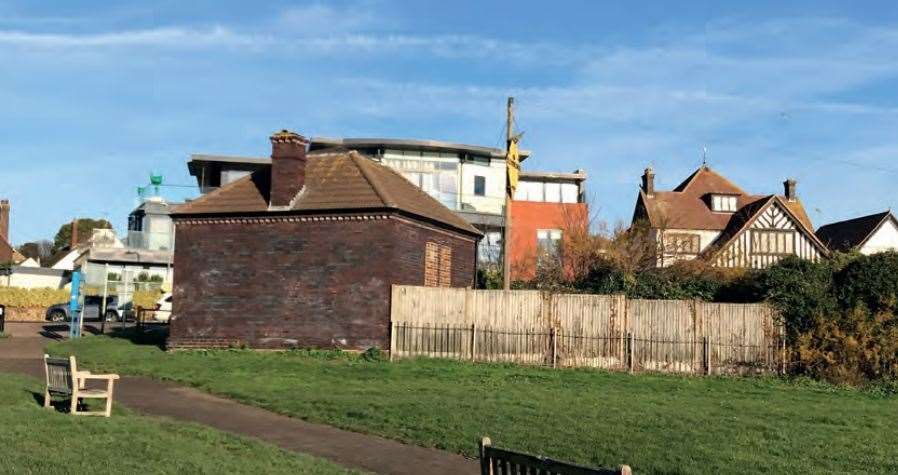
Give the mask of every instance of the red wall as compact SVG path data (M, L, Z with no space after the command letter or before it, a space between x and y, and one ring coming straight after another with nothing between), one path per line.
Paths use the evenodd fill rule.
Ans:
M522 201L513 201L511 210L512 218L512 236L511 240L512 272L514 280L528 280L534 277L536 269L537 243L537 229L561 229L563 240L567 234L565 230L573 226L584 226L588 220L588 209L586 203L553 203Z

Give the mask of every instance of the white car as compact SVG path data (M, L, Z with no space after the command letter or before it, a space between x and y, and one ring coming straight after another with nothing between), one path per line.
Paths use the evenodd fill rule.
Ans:
M166 293L157 301L153 317L156 321L163 322L167 322L171 319L172 303L173 297L171 293Z

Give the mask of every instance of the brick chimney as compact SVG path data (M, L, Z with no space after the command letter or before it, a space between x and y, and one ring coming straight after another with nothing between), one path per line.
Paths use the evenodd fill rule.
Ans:
M796 201L797 197L796 190L797 184L796 180L790 178L783 182L784 188L784 194L787 201Z
M9 223L10 205L8 199L0 200L0 238L1 238L9 243Z
M78 225L79 221L77 218L72 221L71 226L71 235L70 250L74 250L78 243Z
M283 130L271 135L272 151L270 207L285 207L289 206L298 193L302 190L305 181L306 155L306 148L309 142L305 137L287 130Z
M649 196L654 196L654 175L652 167L646 168L642 177L642 189L645 194Z

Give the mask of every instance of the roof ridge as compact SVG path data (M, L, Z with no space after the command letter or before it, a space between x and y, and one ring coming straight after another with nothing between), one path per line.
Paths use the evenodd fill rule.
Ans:
M369 159L365 158L358 152L352 149L349 153L349 157L365 179L369 184L384 206L391 208L396 208L397 206L396 202L391 198L387 192L375 178L372 173L372 170L368 169L368 165Z
M740 187L734 183L728 178L724 176L720 173L712 169L710 166L702 165L695 171L683 182L674 189L675 192L685 192L696 180L699 175L703 172L710 173L718 177L737 190L740 194L747 195L747 193Z

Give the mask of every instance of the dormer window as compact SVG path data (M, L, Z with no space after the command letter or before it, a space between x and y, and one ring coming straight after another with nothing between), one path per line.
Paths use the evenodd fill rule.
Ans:
M737 205L737 197L733 195L723 195L715 194L711 196L711 204L713 212L735 212Z

